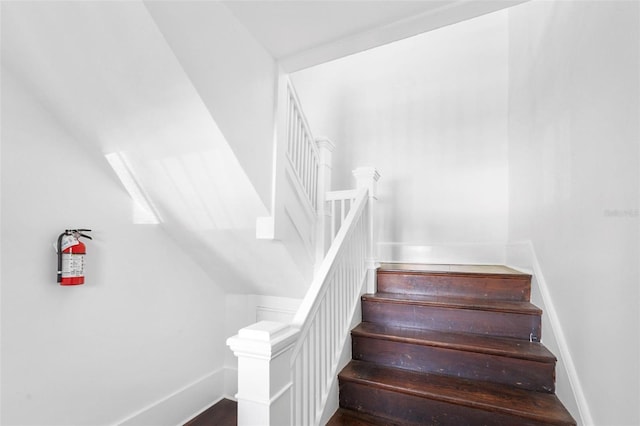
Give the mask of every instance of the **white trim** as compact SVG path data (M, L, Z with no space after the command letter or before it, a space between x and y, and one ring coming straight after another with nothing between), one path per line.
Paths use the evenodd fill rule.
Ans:
M269 399L246 397L238 393L236 396L237 400L241 400L247 402L267 406L271 406L286 394L292 388L293 384L292 382L289 382L280 390L273 396Z
M182 425L225 397L223 394L225 374L224 367L203 376L155 402L139 410L122 420L117 422L117 426L146 426L151 424L156 425Z
M252 359L269 361L281 355L294 345L299 332L298 329L287 324L281 323L274 321L261 321L238 330L238 334L227 339L226 343L238 358L242 357Z
M224 392L223 397L231 400L236 401L236 395L238 391L238 371L236 367L224 367Z
M356 188L351 190L327 191L326 194L326 201L332 201L349 200L353 200L357 197L358 191Z
M548 286L543 274L532 242L529 240L524 242L509 245L506 249L507 253L513 252L514 256L527 263L524 265L517 264L512 267L521 269L530 267L536 279L540 293L542 297L544 305L544 313L548 317L560 354L558 354L562 359L579 412L580 420L578 423L587 426L592 426L594 423L584 391L574 363L568 343Z
M467 0L456 0L434 9L428 10L394 22L317 46L286 56L277 59L281 69L288 73L292 73L307 68L390 43L473 18L522 3L529 0L487 0L483 1Z
M378 250L378 260L383 263L422 263L445 264L479 264L489 265L504 264L506 259L506 243L459 243L430 245L421 243L389 242L379 242L377 246Z

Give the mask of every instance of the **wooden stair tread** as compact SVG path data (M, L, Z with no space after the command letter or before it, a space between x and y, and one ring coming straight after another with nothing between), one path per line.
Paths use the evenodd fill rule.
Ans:
M352 360L339 374L339 380L363 384L371 387L420 397L497 413L507 414L550 424L565 425L575 425L575 421L554 394L529 391L514 388L509 386L433 374L416 372L381 366L377 364Z
M403 423L391 421L388 419L364 413L342 408L339 408L326 425L327 426L340 426L344 425L353 426L402 426Z
M483 335L460 333L455 333L433 330L390 326L382 324L367 322L362 322L352 330L352 335L427 346L431 346L472 352L476 352L548 363L556 363L556 357L545 347L541 344L536 342L529 342L518 339L504 338Z
M517 301L491 300L457 297L420 295L412 294L384 293L379 292L375 294L366 294L362 296L362 301L382 302L412 305L434 306L464 309L534 315L541 315L543 311L529 302Z
M405 263L382 263L378 270L380 272L407 272L424 273L447 274L475 275L506 276L511 276L519 278L530 277L530 275L502 265L471 265L455 264L451 265L441 264L427 264Z

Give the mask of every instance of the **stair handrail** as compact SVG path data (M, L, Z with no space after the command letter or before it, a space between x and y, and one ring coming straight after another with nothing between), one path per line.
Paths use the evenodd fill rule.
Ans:
M359 298L363 291L365 282L370 241L368 237L369 222L370 218L368 189L363 188L358 191L356 200L331 246L292 322L292 326L300 330L291 358L292 392L291 420L293 425L314 425L318 424L332 384L338 372L338 363L354 311L358 305Z
M346 219L346 217L351 208L354 204L359 190L353 189L351 190L329 191L326 194L325 199L328 206L327 208L329 221L329 231L330 243L336 238L338 230L339 230Z
M288 324L270 321L262 321L239 330L237 335L228 339L227 343L238 358L238 425L317 425L332 407L337 407L337 375L346 341L364 289L370 292L374 285L375 271L373 209L379 173L372 167L357 168L353 173L357 182L357 189L348 191L331 191L331 154L334 145L326 138L314 139L294 88L288 76L282 75L279 80L276 160L272 217L258 219L257 237L271 239L286 236L287 242L314 254L315 270L313 279L292 322ZM336 213L336 202L340 205L340 214ZM331 228L326 227L330 219Z
M372 290L377 265L374 258L373 214L378 172L372 168L361 168L354 171L357 182L356 196L293 319L291 324L263 321L242 329L226 342L239 359L238 378L238 425L319 425L331 398L337 407L336 379L343 360L341 356L355 316L359 310L361 293ZM330 195L330 197L351 196L353 192Z

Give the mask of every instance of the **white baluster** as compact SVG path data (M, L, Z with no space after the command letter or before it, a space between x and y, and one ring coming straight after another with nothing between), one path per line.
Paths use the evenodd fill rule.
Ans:
M316 238L316 269L320 267L330 243L327 233L327 220L332 220L329 216L329 212L326 205L326 195L331 187L332 154L335 147L333 143L327 138L318 138L315 142L318 148L319 160L317 186L316 204L318 212L318 224ZM334 230L332 225L331 232L331 240L333 240Z
M353 174L356 179L358 188L368 188L369 198L368 219L369 225L367 242L368 246L367 262L368 276L367 293L375 293L376 289L375 272L379 265L377 258L375 243L376 239L375 231L376 232L373 221L374 215L374 205L377 198L377 185L380 175L376 169L371 167L364 167L353 170Z

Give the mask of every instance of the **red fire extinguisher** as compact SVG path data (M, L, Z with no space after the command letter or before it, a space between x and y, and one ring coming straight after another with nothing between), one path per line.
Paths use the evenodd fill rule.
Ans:
M57 281L61 286L79 285L84 284L84 258L86 254L86 247L84 243L80 241L80 237L92 239L89 235L84 234L84 232L90 232L90 229L77 229L73 230L66 230L58 237L56 249L57 249L58 261Z

